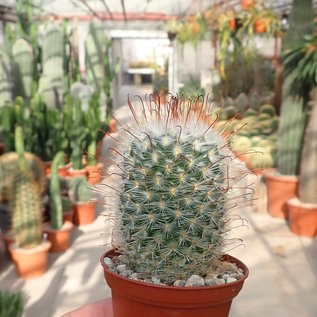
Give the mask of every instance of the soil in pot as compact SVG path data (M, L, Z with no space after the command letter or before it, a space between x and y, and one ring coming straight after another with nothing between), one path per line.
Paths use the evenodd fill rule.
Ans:
M16 271L19 277L26 279L35 277L43 275L45 273L47 268L48 252L52 244L48 241L44 241L43 243L33 248L21 248L17 247L14 243L9 246L9 250L11 254L16 267Z
M86 203L82 202L76 202L74 205L74 215L73 219L75 224L80 226L82 225L86 225L94 222L95 218L95 210L97 201L96 200L92 200L92 201Z
M274 172L274 170L266 170L263 174L265 179L268 190L268 210L270 214L274 217L276 217L284 219L288 219L288 211L286 202L289 199L297 196L298 186L298 177L294 176L281 175Z
M57 253L66 251L69 247L70 246L71 234L73 227L73 223L68 221L66 221L63 225L61 229L56 230L52 229L50 225L44 226L43 230L47 235L47 240L51 242L51 246L49 251L53 253Z
M101 171L102 173L103 164L101 163L99 163L95 166L86 166L85 168L87 172L88 176L87 177L88 182L93 185L96 184L98 184L101 180Z
M113 317L120 317L134 316L141 317L168 317L172 316L193 317L209 317L213 316L220 317L226 317L228 316L233 298L238 295L248 274L248 268L239 260L227 255L222 259L234 263L244 271L244 277L232 283L224 284L216 286L190 287L166 286L146 283L129 279L113 272L105 265L104 258L117 255L112 249L101 257L101 263L103 267L105 278L112 291Z
M301 202L298 198L293 198L287 201L289 213L289 220L290 230L294 233L300 236L314 237L317 236L317 205L313 204L309 204Z

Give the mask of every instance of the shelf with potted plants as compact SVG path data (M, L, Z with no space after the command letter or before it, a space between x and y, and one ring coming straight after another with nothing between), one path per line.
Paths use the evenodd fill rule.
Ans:
M232 299L237 296L248 274L248 268L236 259L224 254L224 247L230 223L229 209L235 204L233 195L238 195L234 184L244 173L235 177L231 173L232 153L213 124L201 117L201 111L197 111L193 105L197 100L193 97L187 101L171 96L165 107L159 107L153 101L140 117L134 116L137 126L129 128L129 133L122 132L123 145L114 154L114 159L118 165L118 172L112 174L107 185L109 189L113 189L118 200L109 217L115 224L113 240L114 249L104 254L101 259L106 280L112 291L113 317L127 316L132 310L136 316L158 316L163 317L175 314L183 316L228 316ZM209 103L204 100L201 104L205 113ZM227 277L235 271L234 267L240 267L234 278ZM226 272L231 272L220 281L216 278ZM132 104L130 112L135 113Z

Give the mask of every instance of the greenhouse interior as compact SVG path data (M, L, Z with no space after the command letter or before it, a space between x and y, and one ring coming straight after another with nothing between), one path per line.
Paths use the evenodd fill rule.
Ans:
M167 317L171 316L190 317L317 317L317 0L0 0L0 317Z

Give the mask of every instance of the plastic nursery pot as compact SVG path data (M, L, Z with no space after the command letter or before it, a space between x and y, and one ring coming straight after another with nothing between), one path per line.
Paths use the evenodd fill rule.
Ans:
M229 313L233 298L237 296L243 286L244 282L248 275L248 268L240 261L232 256L226 255L222 259L234 263L244 271L244 277L232 283L216 286L194 287L180 287L155 285L129 279L110 271L104 263L104 258L116 255L115 250L110 250L101 257L101 264L104 270L104 275L107 283L110 287L112 291L113 317L120 317L134 316L141 317L168 317L172 316L193 317L227 317Z
M94 222L95 218L95 210L97 201L95 200L86 203L80 202L76 202L74 205L74 215L73 219L75 224L80 226L82 225L86 225Z
M11 254L16 267L16 271L19 277L26 279L35 277L43 275L46 272L47 266L48 251L52 244L48 241L43 241L41 244L33 248L21 248L17 247L14 243L9 246L9 250Z
M87 171L84 169L78 170L70 168L69 170L68 168L68 176L72 178L75 177L79 176L83 176L87 177Z
M287 203L289 214L289 220L290 230L294 233L300 236L304 236L311 237L317 236L317 204L309 204L301 202L298 198L293 198L289 200L288 199Z
M242 0L241 3L242 9L246 10L250 9L255 5L256 1L257 0Z
M101 180L101 174L103 166L103 164L101 163L99 163L95 166L86 166L85 168L87 172L87 179L89 183L93 185L99 183Z
M71 211L63 212L63 223L67 221L72 222L73 222L74 212L73 210L69 210Z
M68 221L66 221L63 225L61 229L56 230L52 229L50 225L44 226L43 230L47 235L47 240L51 242L51 246L49 250L49 251L53 253L57 253L66 251L69 247L70 244L71 234L73 227L73 223Z
M51 161L46 161L48 162L44 162L45 173L47 177L48 176L51 174Z
M286 202L290 199L297 196L298 186L298 177L294 176L285 175L281 175L273 172L275 170L266 170L263 174L265 179L268 191L268 211L272 216L284 219L288 219L288 210Z
M68 175L68 166L61 166L59 167L58 168L58 175L61 177L67 177Z
M255 21L254 25L254 29L257 34L261 34L265 33L267 28L266 25L266 21L264 19L260 19L256 21Z

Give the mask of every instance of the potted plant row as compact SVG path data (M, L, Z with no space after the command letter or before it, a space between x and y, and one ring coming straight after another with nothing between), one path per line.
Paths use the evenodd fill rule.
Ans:
M228 316L232 300L238 295L248 275L248 268L239 260L225 253L225 247L230 229L230 210L239 200L248 198L234 185L244 176L244 172L233 174L233 155L228 146L214 126L200 116L208 103L207 99L201 104L201 109L197 112L197 100L185 100L171 95L166 105L158 105L153 101L138 118L131 103L130 108L136 123L121 132L121 146L114 151L114 159L119 170L112 174L106 186L118 200L117 205L108 217L114 221L113 249L105 253L101 258L101 262L106 280L112 291L113 317L140 316L166 317L174 315L185 317ZM112 196L107 190L106 195Z

